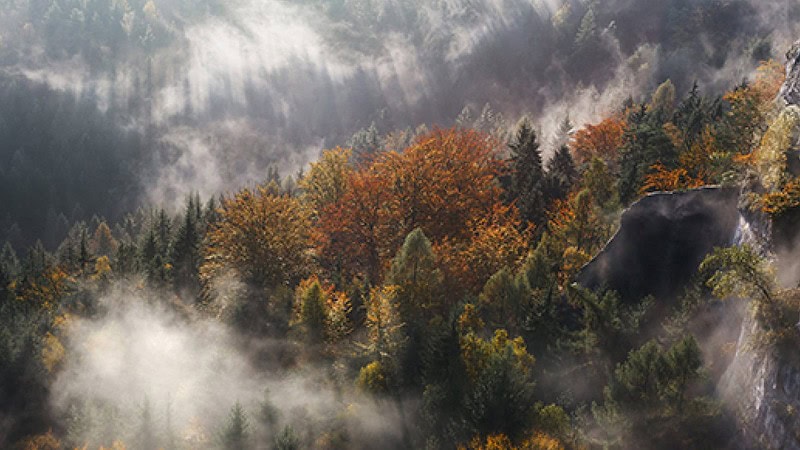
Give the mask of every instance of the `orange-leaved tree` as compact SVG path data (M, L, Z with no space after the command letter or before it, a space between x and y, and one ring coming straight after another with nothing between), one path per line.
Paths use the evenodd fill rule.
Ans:
M645 177L644 183L640 191L643 194L648 192L663 191L675 191L675 190L696 188L704 185L704 181L691 176L685 168L679 167L671 170L660 163L651 166L651 171Z
M338 272L345 278L362 273L375 283L409 233L419 227L435 245L445 239L465 240L471 238L472 231L469 225L478 218L490 215L494 206L501 198L501 189L495 181L502 164L497 154L498 145L488 135L471 130L457 129L435 129L429 133L419 137L413 145L402 152L386 152L378 155L372 163L361 167L350 176L347 190L337 202L326 207L320 215L318 241L321 262L326 269Z
M495 204L490 214L473 219L469 225L473 235L467 240L457 240L445 239L435 250L447 275L447 279L457 283L460 288L473 292L478 292L494 274L504 268L515 271L522 265L528 252L530 241L530 229L521 229L518 210L512 205Z
M611 167L616 167L618 151L623 142L623 137L625 130L625 123L621 118L614 116L606 119L595 125L587 124L580 130L576 132L570 146L576 161L580 164L584 164L589 162L595 157L599 157Z

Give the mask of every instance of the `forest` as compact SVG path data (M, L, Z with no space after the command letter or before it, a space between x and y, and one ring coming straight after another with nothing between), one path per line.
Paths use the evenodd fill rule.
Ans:
M261 9L250 1L0 0L0 331L0 448L27 450L328 449L741 449L741 419L720 387L739 351L740 329L757 324L746 348L777 353L798 364L800 301L794 242L800 212L800 173L797 153L800 107L781 101L790 82L783 53L800 34L800 6L789 1L774 10L742 0L475 2L269 1ZM746 237L711 250L669 295L654 290L644 295L579 282L643 198L707 189L735 190L743 222L767 224L788 246L775 250ZM222 58L231 27L253 46L268 45L270 27L284 19L305 50L282 41L258 56ZM434 31L449 22L453 33ZM796 417L788 403L781 414Z

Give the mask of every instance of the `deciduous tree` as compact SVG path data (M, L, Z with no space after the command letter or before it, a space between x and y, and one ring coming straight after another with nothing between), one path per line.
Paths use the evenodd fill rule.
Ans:
M284 195L275 195L262 186L254 190L245 189L224 201L219 212L220 218L210 228L204 253L204 261L199 272L207 285L221 269L234 269L243 280L262 288L294 286L308 269L310 242L309 232L310 224L308 213L297 199Z

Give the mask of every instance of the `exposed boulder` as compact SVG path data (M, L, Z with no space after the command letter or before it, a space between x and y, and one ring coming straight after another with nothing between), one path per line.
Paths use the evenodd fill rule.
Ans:
M619 230L606 246L578 275L578 283L590 289L604 288L616 290L625 301L636 301L651 294L659 298L670 298L678 294L691 278L704 258L715 247L728 246L734 243L741 216L737 208L739 193L736 188L707 187L681 192L662 192L650 194L635 203L623 213Z

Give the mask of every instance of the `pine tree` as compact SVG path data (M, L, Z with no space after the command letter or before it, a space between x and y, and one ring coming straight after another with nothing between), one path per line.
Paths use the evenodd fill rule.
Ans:
M27 279L32 280L38 277L46 271L50 266L52 262L52 259L50 255L46 250L41 242L37 240L35 244L29 249L24 263L22 269L22 276Z
M398 286L398 298L401 314L405 323L423 325L419 322L425 317L426 312L443 314L443 294L442 289L443 277L436 265L436 260L430 242L421 229L417 228L408 235L393 262L387 278L387 284Z
M9 287L13 278L12 268L8 262L7 264L5 256L6 251L5 247L0 253L0 304L3 304L9 292Z
M375 122L372 122L370 126L357 131L347 142L347 146L352 149L352 159L356 162L360 162L367 161L379 152L383 145L381 137Z
M199 292L199 282L197 274L200 263L200 249L201 241L200 224L201 220L199 202L194 196L190 196L185 209L182 223L177 232L172 250L172 260L174 271L174 278L176 286L189 289L195 294Z
M658 162L670 170L675 168L677 164L677 152L672 142L665 132L662 126L650 123L647 114L642 111L634 113L629 120L629 126L625 133L624 144L620 151L620 177L618 186L620 200L626 205L631 203L639 193L646 175Z
M86 273L92 266L93 259L94 259L90 249L88 233L84 226L81 230L79 246L78 251L78 262L80 269L82 273Z
M468 332L461 338L462 358L465 362L466 372L469 384L464 401L465 416L471 426L481 435L503 433L515 439L519 438L527 429L534 406L534 386L531 375L534 358L528 353L522 338L511 339L505 329L498 329L491 340L480 339L472 330Z
M0 250L0 278L0 284L0 291L7 287L11 280L18 275L20 268L20 264L15 251L8 241L6 242Z
M119 243L114 259L115 272L122 276L132 275L136 271L137 265L137 249L135 244L123 241Z
M140 421L135 440L137 444L136 448L140 450L157 450L157 441L153 417L149 399L145 397L144 402L141 408Z
M603 405L592 404L592 412L599 425L607 430L609 442L637 442L642 448L702 448L717 432L712 425L719 414L718 407L706 397L699 396L708 386L701 388L697 384L702 378L702 362L701 353L695 340L691 335L687 335L666 350L653 340L630 352L624 360L616 366L609 384L603 391Z
M572 134L574 130L574 125L571 120L571 119L568 113L564 119L559 125L556 131L552 141L552 148L559 148L569 144Z
M118 243L112 234L111 230L105 221L101 221L93 234L90 243L90 248L92 253L97 256L112 256L116 251Z
M524 118L519 124L515 139L509 146L511 152L510 163L511 177L509 191L509 200L516 200L522 217L527 221L539 226L545 222L545 204L543 192L543 186L544 174L541 155L536 134L527 118Z
M143 270L148 280L155 280L157 277L157 270L153 270L159 265L154 260L159 256L158 249L158 244L156 234L151 228L145 236L143 241L140 246L138 254L138 265L141 270Z
M690 383L699 377L703 361L700 349L696 341L693 336L687 335L671 347L665 356L667 373L669 374L669 381L664 384L665 395L669 398L678 414L683 414L686 401L686 396Z
M160 209L157 214L156 222L154 228L157 246L157 252L163 259L168 260L168 258L172 241L172 223L168 215L165 210Z
M589 164L588 168L583 172L583 185L591 193L596 204L603 209L613 209L618 202L618 195L615 177L611 172L608 166L602 159L595 157Z
M301 446L300 440L291 426L286 426L279 435L275 437L274 448L276 450L299 450Z
M276 184L280 184L280 174L278 170L275 166L269 166L267 169L267 173L265 181L265 184L275 183Z
M325 338L325 334L327 318L327 293L315 276L299 284L296 294L296 316L294 320L294 325L300 328L303 335L309 344L319 344L323 342Z
M241 404L237 401L231 409L227 422L220 437L221 445L224 450L246 450L251 448L249 441L249 420L245 411Z
M456 119L455 123L457 127L466 129L468 128L472 128L474 121L474 114L471 107L468 105L466 105L459 114Z
M547 205L551 204L555 199L565 199L575 184L579 177L577 169L568 147L562 145L556 152L547 164L547 171L544 191Z
M524 316L524 312L530 301L532 293L525 276L516 277L507 269L502 269L490 278L479 297L480 304L488 319L488 324L491 328L516 327Z
M707 114L704 105L704 100L700 94L698 83L695 81L691 90L687 96L676 108L674 116L674 123L682 132L683 151L689 150L700 136L705 126Z

